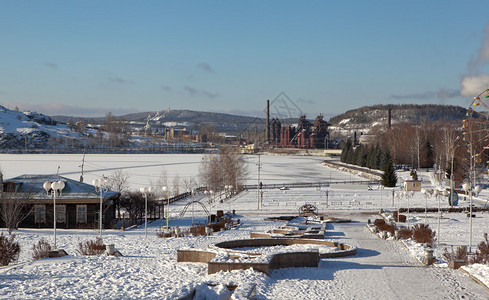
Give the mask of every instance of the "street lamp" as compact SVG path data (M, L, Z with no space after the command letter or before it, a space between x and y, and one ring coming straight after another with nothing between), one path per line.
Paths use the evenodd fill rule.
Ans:
M466 193L469 192L470 194L469 198L470 200L470 209L469 216L470 222L469 220L470 225L469 234L469 253L471 253L472 239L472 195L471 184L469 183L464 183L462 187Z
M206 190L204 192L205 195L208 199L208 204L210 204L210 201L209 192L210 191Z
M96 188L96 192L98 188L98 190L100 194L100 203L99 222L99 228L100 234L99 232L100 238L101 240L102 236L102 224L103 218L102 220L103 210L103 193L105 189L105 185L107 181L108 180L104 177L101 177L103 178L93 180L92 183Z
M440 236L440 228L441 214L440 203L439 192L441 192L437 189L436 188L433 192L433 193L435 197L438 201L438 230L437 228L438 233L437 246L439 246Z
M63 181L51 182L48 181L44 182L43 187L47 193L48 196L50 191L53 196L53 212L54 216L53 220L54 238L54 248L57 249L56 238L56 225L57 221L56 216L56 195L58 190L61 194L61 192L65 186L65 184Z
M167 186L163 186L162 188L163 194L165 198L167 201L166 218L166 229L170 228L169 227L169 199L167 193Z
M427 189L422 189L421 192L422 193L424 194L425 200L425 219L424 223L427 224L427 201L429 193Z
M141 187L140 190L140 192L144 195L145 199L145 238L147 238L147 213L148 207L147 203L148 201L148 193L150 193L152 192L152 188L145 187Z
M454 174L454 161L455 151L458 146L459 146L456 142L460 137L461 136L457 136L453 142L452 149L451 148L452 155L451 162L450 181L450 197L449 199L450 207L453 207L453 199L454 189L453 184L454 184L453 180Z

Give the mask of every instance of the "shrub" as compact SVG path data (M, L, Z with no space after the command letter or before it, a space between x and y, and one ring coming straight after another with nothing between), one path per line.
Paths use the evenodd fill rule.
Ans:
M486 232L484 235L484 241L482 241L478 244L478 248L475 253L470 259L470 263L472 264L476 263L485 264L489 263L489 244L488 235Z
M201 223L198 224L194 226L190 227L190 233L194 236L202 236L206 235L205 228L207 227L203 224L199 224Z
M212 228L213 232L217 232L221 230L225 227L226 221L224 220L222 220L216 223L207 225L207 227L208 227Z
M102 241L100 237L98 237L94 240L89 240L84 242L84 243L80 242L77 250L79 254L84 255L98 255L103 254L105 250L105 246Z
M378 227L379 227L384 224L385 224L385 220L383 219L377 219L374 221L374 225Z
M404 228L400 229L400 234L402 239L408 239L412 238L412 230L408 228Z
M412 235L413 239L419 243L426 243L428 247L432 247L433 246L436 239L435 237L436 233L432 231L428 224L415 224L412 229L413 233Z
M166 231L166 230L164 231L160 229L157 229L156 232L157 237L160 238L167 238L172 237L172 231Z
M446 261L457 260L463 260L467 265L468 259L468 255L467 246L461 246L457 247L455 252L454 253L453 246L451 246L451 251L449 252L446 247L442 255L445 259Z
M3 233L0 236L0 266L5 266L12 262L16 261L18 259L20 251L20 247L19 243L15 241L15 234L8 236L4 236Z
M387 231L391 233L391 235L394 235L395 227L394 225L387 224L384 219L377 219L374 221L374 225L378 227L379 231Z
M49 251L51 250L51 246L50 245L46 240L42 239L39 242L32 247L33 253L32 257L33 257L34 260L42 259L43 258L47 258L49 255Z

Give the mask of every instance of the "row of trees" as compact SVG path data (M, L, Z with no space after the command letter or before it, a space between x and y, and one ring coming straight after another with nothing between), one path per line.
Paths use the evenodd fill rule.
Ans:
M371 147L360 145L354 148L350 139L349 139L342 150L341 159L342 162L347 163L378 170L383 170L387 162L391 161L391 157L389 149L385 148L381 149L379 145Z
M372 169L383 170L381 184L387 187L394 187L397 183L397 176L394 169L390 152L387 148L381 149L379 145L371 147L360 145L354 148L351 141L349 139L342 150L341 159L342 162Z
M371 134L376 135L377 145L369 146L359 145L355 147L349 140L345 145L340 159L344 162L375 169L383 170L387 161L391 160L394 166L419 170L423 168L435 168L439 174L445 174L448 179L452 174L452 164L454 180L461 182L468 176L469 164L468 142L464 141L463 134L460 128L461 124L457 122L453 123L436 121L438 122L422 122L417 124L407 123L400 123L393 125L390 130L383 127L373 128ZM482 161L475 166L481 169L485 167Z
M394 164L414 169L431 168L435 167L437 172L445 173L450 176L453 162L453 171L454 179L461 182L467 175L469 168L469 156L467 150L467 142L463 141L463 132L461 132L459 123L439 122L423 122L419 124L400 123L394 126L389 130L381 131L377 131L378 143L387 147L391 155Z

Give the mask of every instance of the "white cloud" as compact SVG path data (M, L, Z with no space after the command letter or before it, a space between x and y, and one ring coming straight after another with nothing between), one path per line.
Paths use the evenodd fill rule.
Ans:
M489 75L487 74L481 74L479 75L467 76L462 79L461 84L461 95L464 96L468 97L472 97L476 96L486 89L488 89L489 87Z

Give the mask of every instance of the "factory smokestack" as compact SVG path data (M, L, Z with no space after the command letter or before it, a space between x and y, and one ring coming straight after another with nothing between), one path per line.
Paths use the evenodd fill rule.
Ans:
M267 100L266 113L266 126L265 139L265 143L269 143L270 141L270 119L269 121L270 116L270 112L269 107L270 102L271 101Z
M388 122L387 126L390 131L391 128L391 109L388 109Z

